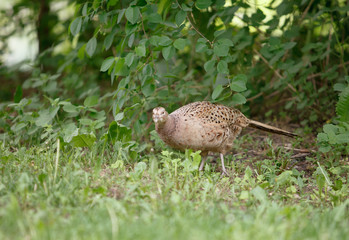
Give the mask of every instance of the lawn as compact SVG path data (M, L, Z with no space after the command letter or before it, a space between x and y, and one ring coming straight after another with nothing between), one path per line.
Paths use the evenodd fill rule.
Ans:
M127 162L110 147L103 155L98 147L90 149L77 148L68 150L62 147L58 156L55 144L49 146L13 148L4 142L0 145L1 162L0 205L0 239L254 239L349 239L348 160L341 156L321 155L315 152L301 153L291 150L290 145L297 150L304 143L252 133L245 135L238 140L232 154L226 157L226 162L230 175L221 177L219 162L215 163L216 156L210 157L211 163L207 164L204 172L200 173L196 170L201 159L199 153L188 151L183 154L165 148L143 156L141 162Z

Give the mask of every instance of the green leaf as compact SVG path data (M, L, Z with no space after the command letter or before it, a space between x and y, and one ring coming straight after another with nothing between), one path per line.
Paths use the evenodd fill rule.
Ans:
M341 93L339 97L339 100L336 105L336 111L339 116L340 116L340 120L344 122L349 122L349 87L346 87Z
M93 120L86 118L83 118L79 119L79 122L81 125L90 126L93 124Z
M125 59L123 58L119 58L114 66L114 67L111 73L111 78L113 82L113 80L115 75L120 75L120 71L121 71L125 63Z
M154 92L156 87L155 86L153 83L149 83L145 84L142 88L142 93L143 93L145 97L147 97L151 96Z
M68 143L71 142L73 137L78 135L79 131L79 130L74 123L70 123L64 127L62 132L63 134L63 138L64 142Z
M170 59L170 58L174 56L175 52L175 50L173 46L167 46L169 47L164 47L162 50L162 54L163 56L166 61Z
M116 63L114 68L115 74L119 72L122 68L124 66L125 60L124 58L119 58L117 62Z
M328 142L328 138L327 134L323 133L319 133L317 136L317 141L320 142Z
M216 38L226 32L226 30L218 30L214 32L214 37Z
M12 124L11 130L16 133L20 131L22 129L28 125L25 123L17 123L13 125Z
M16 90L14 96L14 103L19 103L21 101L23 94L22 86L20 85L19 84L16 88Z
M297 46L297 43L295 42L288 42L284 44L283 48L286 50L293 48L296 44Z
M210 72L214 70L214 68L216 61L213 59L208 61L204 64L204 68L206 72Z
M146 64L143 69L142 72L144 76L151 76L153 74L153 70L151 66L149 65L151 64Z
M107 14L105 12L101 12L98 16L98 18L100 22L101 23L106 24L107 22Z
M244 190L242 191L241 192L239 198L239 199L244 200L250 199L249 198L249 191Z
M255 187L257 188L252 189L251 193L252 193L253 196L261 202L265 202L267 200L267 196L265 190L259 186Z
M172 42L172 40L167 36L161 36L159 40L158 45L163 46L167 46L171 44Z
M134 60L134 54L131 52L130 54L129 52L125 58L125 62L128 67L130 67L132 64Z
M119 24L125 12L125 9L121 9L123 10L119 10L118 19L117 20L117 24Z
M196 52L204 52L208 50L207 43L206 45L207 41L203 38L202 38L198 39L198 40L195 47Z
M74 136L70 142L71 146L76 147L86 147L91 148L95 142L96 141L96 137L94 135L90 134L79 134L81 135Z
M154 46L158 46L161 38L160 36L154 35L155 36L151 36L149 40L149 43Z
M114 35L116 34L112 33L109 33L111 34L108 34L104 40L104 46L107 51L111 46L114 39Z
M278 175L276 179L277 179L277 184L280 186L292 183L292 182L295 178L291 175L293 175L291 170L288 170L283 172L279 175Z
M92 107L97 105L98 103L99 97L95 95L91 96L90 96L86 98L84 102L84 106L88 107Z
M175 17L175 21L177 26L181 26L185 19L187 15L187 13L185 11L181 10L178 12L177 13Z
M151 13L148 17L149 22L154 23L160 23L162 22L162 18L161 17L158 13L154 12L156 13Z
M217 42L217 44L226 46L230 47L234 46L234 44L232 40L225 38L221 39L220 38Z
M262 11L259 9L257 9L256 13L254 13L251 17L253 27L254 26L258 26L260 25L260 21L261 23L265 18L266 17L263 12L264 11Z
M292 12L293 10L293 3L288 1L282 1L280 5L278 6L276 10L277 10L277 14L280 16L288 14Z
M212 1L210 0L197 0L195 4L197 8L202 10L208 8L212 3Z
M115 115L117 116L114 117L114 121L119 121L123 119L124 117L124 112L121 112Z
M333 134L335 135L337 131L338 127L332 124L325 124L323 127L324 132L329 135L329 134Z
M93 124L93 120L86 118L83 118L79 119L79 122L81 125L90 126Z
M116 5L118 1L119 0L109 0L107 5L108 7L108 8Z
M85 3L82 9L82 15L85 16L87 15L88 3Z
M56 107L52 107L49 109L41 110L38 112L39 116L35 121L35 124L40 127L44 127L50 123L56 115L59 109L59 106L54 106Z
M321 166L319 162L317 162L319 167L317 168L316 173L323 176L325 179L328 185L332 186L333 184L331 180L330 179L328 172Z
M125 14L127 20L132 24L133 24L137 23L140 18L140 12L139 7L133 6L131 6L127 8Z
M71 113L77 113L79 112L78 107L75 106L69 102L68 102L63 106L63 110L66 112Z
M146 49L145 45L139 45L141 46L137 46L135 50L136 54L141 57L147 56L146 55Z
M218 85L217 85L212 93L211 99L212 98L213 100L217 99L222 92L223 90L223 88L221 84L220 84Z
M320 152L325 153L329 152L331 150L331 146L327 145L329 146L323 146L319 147Z
M132 33L129 38L128 42L128 46L131 48L134 42L135 37L135 33Z
M125 142L130 141L132 138L132 130L129 128L115 121L113 121L109 124L108 135L108 139L114 142L117 140Z
M214 46L214 53L216 56L223 57L228 55L229 51L229 47L228 45L215 43Z
M77 19L76 17L70 25L70 31L73 36L77 35L80 32L82 24L82 17L77 17Z
M342 92L344 89L345 91L346 85L347 84L341 83L338 83L334 84L333 88L335 91Z
M231 90L235 91L236 92L241 92L246 90L247 88L246 89L247 76L244 74L239 74L234 77L231 82L230 85Z
M140 162L138 163L137 163L134 169L134 171L140 174L142 174L147 168L147 164L144 162Z
M79 58L80 59L84 59L85 53L86 44L84 44L79 50L77 55Z
M217 64L217 69L218 73L227 74L229 74L228 66L226 61L222 60Z
M100 70L100 71L104 72L108 70L111 67L114 62L115 58L113 56L109 56L111 57L106 58L102 63Z
M345 144L349 143L349 132L345 132L347 133L342 133L337 135L336 137L337 139L337 143L340 144Z
M94 53L96 49L97 45L97 39L94 37L93 37L87 42L85 50L87 54L91 57Z
M178 49L181 50L185 48L187 41L185 39L179 38L180 39L176 39L174 42L173 46Z
M338 144L338 140L336 135L334 131L329 131L331 130L325 129L326 124L324 127L324 130L328 137L328 142L331 144Z
M234 105L238 105L246 103L246 99L242 94L238 93L234 94L232 98L232 102Z
M192 11L193 10L184 3L182 3L181 6L182 6L182 10L188 12L188 11Z

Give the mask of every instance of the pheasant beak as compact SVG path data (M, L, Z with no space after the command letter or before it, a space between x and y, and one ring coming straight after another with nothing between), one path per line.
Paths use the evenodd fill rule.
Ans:
M158 114L154 114L153 117L154 124L155 123L162 122L163 121L163 117Z
M153 108L153 113L152 117L155 124L164 122L166 118L167 114L167 113L164 108L159 107L154 109Z

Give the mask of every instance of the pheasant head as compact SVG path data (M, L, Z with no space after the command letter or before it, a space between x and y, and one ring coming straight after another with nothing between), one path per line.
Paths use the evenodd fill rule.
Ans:
M162 107L158 107L153 109L153 113L152 117L154 122L155 122L156 125L161 125L165 123L166 123L166 122L168 118L168 114L166 110Z

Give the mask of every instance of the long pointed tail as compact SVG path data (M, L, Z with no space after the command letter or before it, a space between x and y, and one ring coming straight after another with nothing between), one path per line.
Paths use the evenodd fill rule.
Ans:
M256 121L252 120L250 120L249 126L254 128L269 132L277 134L284 135L290 137L294 137L299 136L295 134L272 126Z

